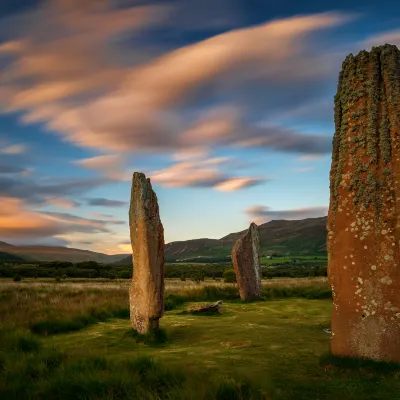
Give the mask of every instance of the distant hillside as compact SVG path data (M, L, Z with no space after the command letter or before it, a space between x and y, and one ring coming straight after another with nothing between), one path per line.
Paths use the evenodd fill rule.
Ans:
M278 253L284 255L296 255L321 254L326 253L326 217L321 217L317 218L310 218L302 220L274 220L259 226L260 232L261 251L266 254ZM245 230L240 232L231 234L221 239L221 241L233 243L247 231Z
M126 254L109 255L90 251L65 247L45 246L14 246L4 242L0 242L0 252L3 252L13 256L32 261L68 261L74 263L84 261L95 261L101 263L111 263L116 262L126 257Z
M1 251L0 252L0 262L21 262L27 260L23 258L14 254L9 253Z
M261 247L262 254L268 255L275 253L282 255L319 255L326 254L326 217L320 217L301 220L276 220L268 222L259 226ZM247 231L246 230L230 234L220 239L198 239L183 241L172 242L165 245L165 257L167 261L190 259L202 257L217 258L230 257L233 243ZM118 262L118 264L131 264L132 260L131 255Z

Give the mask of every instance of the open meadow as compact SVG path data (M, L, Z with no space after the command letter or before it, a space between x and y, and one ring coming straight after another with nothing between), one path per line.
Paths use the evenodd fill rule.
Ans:
M396 365L383 367L346 365L338 366L327 362L330 334L331 295L326 278L287 279L267 280L263 282L263 300L245 303L240 301L236 285L210 281L196 283L177 280L166 280L165 316L161 319L162 334L155 337L139 338L132 335L129 319L128 294L129 280L67 280L57 284L54 280L24 280L20 283L4 278L0 283L1 340L0 349L0 398L9 399L245 399L373 399L396 398L395 394L400 392L400 374ZM184 311L194 302L209 302L224 299L221 313L214 315L195 315Z

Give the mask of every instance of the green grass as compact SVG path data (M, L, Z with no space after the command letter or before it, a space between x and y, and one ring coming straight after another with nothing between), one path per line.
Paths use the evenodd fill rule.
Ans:
M262 395L257 385L247 381L224 378L216 380L210 379L205 380L200 374L188 373L177 367L169 367L148 355L137 355L117 360L98 354L87 354L83 357L77 357L65 351L49 346L41 348L40 344L34 348L21 347L17 344L28 337L21 332L0 330L0 398L9 400L20 399L32 400L47 399L52 400L89 399L141 399L145 400L168 399L190 399L199 400L216 399L220 400L263 399ZM29 338L32 343L37 339Z
M398 364L374 363L364 360L341 359L328 354L330 335L323 331L330 326L331 307L330 293L325 285L310 285L306 279L296 285L263 288L263 298L250 302L240 302L234 287L201 287L167 294L174 305L160 321L159 337L139 337L131 329L129 320L108 316L82 328L68 333L46 336L29 333L29 324L22 324L19 314L29 303L35 316L31 323L43 320L46 315L59 316L59 320L72 319L77 315L96 314L95 310L113 310L124 297L111 291L107 292L68 288L50 290L39 286L35 293L24 291L18 292L0 291L0 311L11 306L14 310L0 320L0 330L0 399L83 399L88 400L145 399L242 400L246 399L301 400L368 400L395 399L400 390L400 371ZM182 312L198 301L207 301L224 299L220 314L216 316L199 316ZM94 308L97 299L99 306Z
M304 265L309 263L313 264L314 263L322 265L322 264L327 263L327 256L323 255L292 255L294 256L289 256L275 257L271 259L264 257L260 257L260 262L265 265L273 265L286 264L291 263L292 260L296 260L296 263L293 263L293 266L300 265ZM317 257L317 259L314 258Z
M163 364L186 371L205 380L211 376L218 381L250 382L257 385L273 399L303 400L314 399L326 400L391 399L400 389L400 376L395 369L384 374L356 368L350 369L339 366L328 368L319 361L329 348L329 335L322 330L330 325L331 301L325 300L291 299L244 303L224 303L220 317L199 317L182 313L180 309L168 312L160 321L168 336L167 344L156 349L133 340L126 340L126 332L129 327L129 321L117 320L98 324L80 332L48 338L48 345L63 349L76 357L84 357L88 354L95 354L113 361L121 361L139 356L148 356Z

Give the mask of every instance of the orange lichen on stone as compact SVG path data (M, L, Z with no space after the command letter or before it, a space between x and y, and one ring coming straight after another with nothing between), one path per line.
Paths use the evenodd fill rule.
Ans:
M356 56L350 55L344 60L335 98L335 130L330 178L330 205L327 224L328 270L333 293L333 301L331 350L334 355L365 358L388 361L400 361L400 259L399 247L400 233L398 222L400 215L399 203L400 199L400 153L399 149L400 109L400 51L392 44L373 48L371 52L362 51Z
M159 209L156 195L152 189L150 179L146 179L145 174L134 172L132 181L131 200L129 214L130 236L133 254L133 273L130 291L130 317L132 326L139 334L146 334L151 328L159 328L159 318L163 317L164 309L164 232L159 213Z

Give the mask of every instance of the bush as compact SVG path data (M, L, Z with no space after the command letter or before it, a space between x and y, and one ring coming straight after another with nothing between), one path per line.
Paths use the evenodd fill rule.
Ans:
M186 280L185 276L181 276L180 279L182 281L186 281Z
M61 277L60 276L56 276L55 278L55 282L59 283L60 281L61 283Z
M15 274L17 275L14 275L13 280L15 282L20 282L22 279L20 275L19 274Z
M223 278L225 283L236 283L236 274L234 270L232 269L228 269L230 270L225 270L223 273Z

